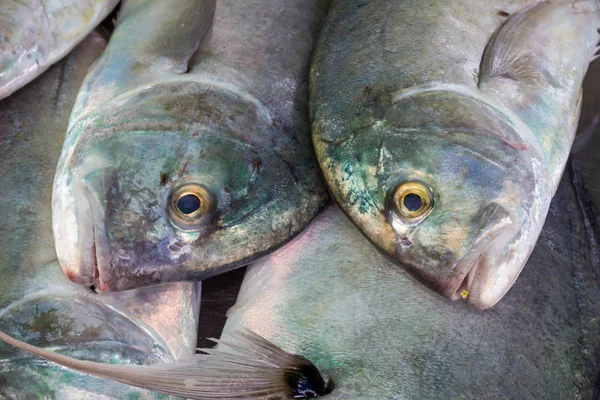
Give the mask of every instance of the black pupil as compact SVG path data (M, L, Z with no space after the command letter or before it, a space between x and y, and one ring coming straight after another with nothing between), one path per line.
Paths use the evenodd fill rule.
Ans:
M192 194L188 194L183 196L178 200L177 205L178 210L184 214L188 215L198 210L201 206L201 202L198 196Z
M408 194L404 197L403 201L404 205L410 212L414 212L420 210L423 204L420 196L415 194Z

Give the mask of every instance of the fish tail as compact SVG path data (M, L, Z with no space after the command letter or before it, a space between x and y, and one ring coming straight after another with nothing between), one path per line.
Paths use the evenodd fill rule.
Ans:
M250 331L232 333L230 342L211 339L221 346L229 348L232 352L214 349L204 349L205 354L197 354L187 359L170 363L160 363L148 366L111 364L80 360L37 347L18 340L0 331L0 338L10 344L21 349L74 370L138 387L177 396L181 396L191 399L237 399L246 398L263 399L308 398L318 397L331 391L332 383L327 384L318 370L310 361L301 356L288 353L264 338Z

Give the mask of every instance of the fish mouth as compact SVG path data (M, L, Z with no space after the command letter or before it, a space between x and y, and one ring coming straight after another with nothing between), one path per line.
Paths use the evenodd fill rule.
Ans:
M470 251L462 257L454 267L452 276L443 289L443 295L452 300L464 299L470 304L479 309L486 309L496 304L510 288L517 277L505 279L513 271L506 267L502 261L503 256L509 245L514 239L517 233L518 229L514 220L502 207L495 205L490 217L486 219L482 233Z
M93 282L90 288L97 293L99 284L100 278L100 274L98 264L97 248L95 236L95 229L93 229L93 233L92 238L93 236L92 250L93 268L94 266L93 277Z
M98 213L94 211L94 207L91 207L92 211L93 221L91 229L91 240L90 255L86 258L90 260L89 265L82 265L82 270L87 270L88 274L90 277L89 285L92 290L96 292L103 292L109 290L108 285L104 282L103 278L105 275L103 272L104 268L103 267L110 264L110 253L108 249L108 241L106 235L100 225L103 219L102 216L97 215Z
M477 285L478 277L487 272L490 268L486 251L493 245L492 241L486 240L481 242L477 245L459 261L454 269L455 271L454 275L451 279L452 284L447 285L444 291L444 295L454 301L462 298L470 301L469 295L474 298L473 289Z
M493 244L493 240L482 240L458 262L454 268L454 273L449 282L444 288L443 295L452 300L456 300L463 298L469 300L469 294L472 294L478 276L478 272L482 273L489 269L489 265L487 262L486 252Z
M74 189L78 207L76 207L77 219L81 236L81 242L79 248L80 258L76 273L67 271L67 275L70 280L81 285L88 286L94 291L107 291L106 285L103 281L104 267L110 264L110 254L108 240L105 230L106 188L105 182L106 168L101 168L88 173Z

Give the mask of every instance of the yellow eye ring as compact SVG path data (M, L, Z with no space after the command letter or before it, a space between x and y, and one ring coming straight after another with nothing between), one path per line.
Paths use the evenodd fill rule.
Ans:
M169 203L169 214L172 221L176 226L183 230L196 230L208 224L214 213L215 203L213 196L204 186L194 183L190 183L182 186L171 193Z
M433 195L431 189L426 185L420 182L414 181L410 181L400 184L394 191L392 200L395 211L398 216L407 222L418 222L427 216L431 211L433 207Z

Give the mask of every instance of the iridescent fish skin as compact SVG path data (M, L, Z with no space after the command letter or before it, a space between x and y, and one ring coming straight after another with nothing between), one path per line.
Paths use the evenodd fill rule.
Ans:
M195 352L199 306L199 287L192 283L178 283L120 293L98 294L67 279L59 267L54 249L51 219L52 180L62 147L71 109L86 72L105 47L105 39L94 33L66 57L25 88L0 102L0 185L2 192L0 201L0 329L42 347L85 359L121 363L150 364L175 361ZM39 360L0 342L0 399L122 399L126 398L163 399L169 397L67 370Z
M230 309L221 340L230 341L230 334L244 327L253 331L289 352L302 355L313 362L325 377L333 379L334 389L327 399L538 399L547 398L590 399L597 383L598 366L600 362L600 290L590 258L584 223L570 182L566 178L558 189L537 246L515 286L497 306L488 310L474 310L465 303L452 303L424 286L381 254L357 229L337 207L326 210L299 236L284 247L248 267L236 304Z
M3 0L0 6L0 99L8 96L34 79L67 54L93 30L116 6L119 0Z
M534 247L569 153L579 113L581 83L599 42L600 4L596 1L474 1L466 0L423 2L417 0L364 2L352 0L333 2L314 57L311 73L311 121L316 152L328 186L341 208L380 249L417 278L448 298L460 300L462 291L469 291L468 302L481 310L495 305L515 282Z
M72 281L85 285L96 285L100 291L120 290L173 281L199 280L242 265L285 243L307 225L329 200L313 152L309 131L307 97L308 62L319 23L325 11L323 0L285 0L221 1L197 0L175 1L124 1L107 51L90 72L79 95L71 120L54 186L53 213L57 252L62 268ZM201 205L194 217L182 216L177 201L187 193Z

